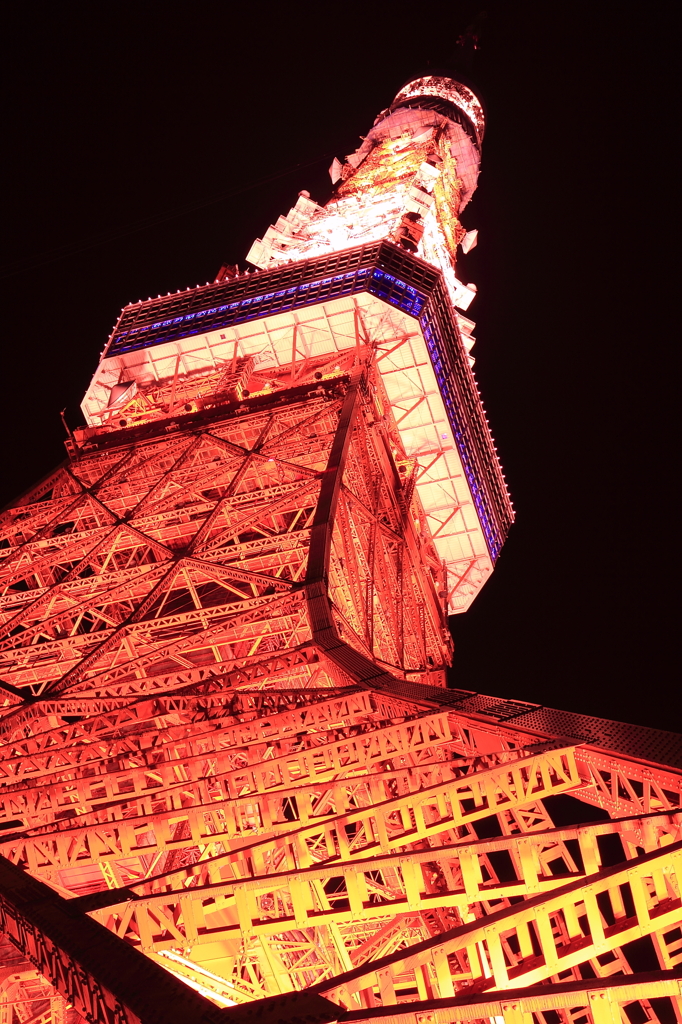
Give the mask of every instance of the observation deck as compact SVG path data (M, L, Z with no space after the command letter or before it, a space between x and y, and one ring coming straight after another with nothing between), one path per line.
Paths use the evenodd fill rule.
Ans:
M88 428L76 435L85 444L96 434L127 434L116 410L131 388L178 378L185 388L195 379L197 394L173 420L188 424L202 414L201 375L239 359L250 358L260 381L269 374L302 359L296 374L297 385L317 383L311 369L327 354L331 360L354 359L360 346L372 350L392 409L377 412L392 419L403 449L393 457L408 460L439 556L448 566L448 604L451 614L465 610L491 571L512 522L513 512L468 357L467 336L460 328L461 317L453 307L440 270L390 242L382 241L252 274L124 307L82 405ZM257 399L258 391L247 381L248 403ZM329 372L348 368L330 361Z

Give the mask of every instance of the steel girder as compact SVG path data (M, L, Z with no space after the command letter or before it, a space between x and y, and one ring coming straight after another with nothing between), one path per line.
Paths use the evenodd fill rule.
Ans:
M673 974L680 966L680 777L674 770L562 733L529 726L469 694L431 686L449 657L439 571L394 434L376 422L371 366L366 376L341 374L307 399L228 417L197 434L180 432L85 457L65 467L3 517L0 663L6 704L1 721L2 927L23 964L0 981L8 1013L45 1012L53 1022L76 1012L98 1022L219 1019L252 1011L267 1016L270 997L310 989L332 999L308 1010L320 1020L417 1016L419 1024L495 1015L515 1024L554 1009L564 1024L578 1024L577 1005L594 1024L604 1024L603 992L611 1009L635 1001L655 1021L662 997L678 1013ZM542 801L563 792L576 794L621 817L572 828L555 828ZM623 945L648 936L663 974L635 980ZM609 862L606 836L620 841L620 863ZM493 822L493 838L479 838L476 829ZM177 1009L189 992L193 1009Z

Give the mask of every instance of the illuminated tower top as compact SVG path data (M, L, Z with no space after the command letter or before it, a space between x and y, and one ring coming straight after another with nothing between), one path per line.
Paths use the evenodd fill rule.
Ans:
M441 587L450 614L465 610L489 575L513 520L512 509L472 372L473 322L465 316L477 288L457 278L457 252L471 249L477 234L462 227L459 216L476 188L484 123L483 106L469 87L450 77L431 75L410 80L377 119L357 150L329 168L334 191L324 206L302 191L293 207L252 244L246 259L256 269L243 273L224 267L214 283L124 307L82 405L88 428L75 434L79 446L125 443L132 430L142 436L207 422L231 402L237 411L291 388L317 384L334 376L364 371L376 393L376 419L384 428L392 458L419 503L420 531L428 538L445 581Z
M335 192L323 207L306 194L249 249L250 272L224 267L213 283L124 308L83 402L87 425L68 438L71 457L0 515L0 1024L19 1020L55 1024L280 1024L373 1024L495 1020L500 1024L666 1024L679 1014L682 793L674 735L445 686L453 648L446 613L463 611L487 580L513 516L472 371L472 324L462 315L475 293L455 272L458 249L472 246L459 217L476 183L484 115L472 91L451 78L434 75L407 83L355 153L330 168ZM570 822L572 794L600 809L576 827L554 827L552 807ZM633 974L627 947L645 940L662 970Z
M454 306L465 311L474 297L475 289L460 283L455 276L456 248L461 245L465 252L475 244L476 232L466 232L458 218L476 188L485 121L481 103L468 87L450 78L432 75L411 80L399 91L391 106L380 113L361 146L342 162L335 158L329 170L336 191L323 209L311 201L308 193L301 193L294 207L254 243L246 259L263 269L381 239L389 239L437 267L442 272Z

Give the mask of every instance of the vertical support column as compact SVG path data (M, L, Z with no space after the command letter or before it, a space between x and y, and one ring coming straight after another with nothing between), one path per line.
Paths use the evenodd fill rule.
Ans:
M351 384L342 407L340 418L323 478L317 507L311 532L306 584L310 584L327 579L331 547L331 535L334 523L344 466L352 434L352 428L356 413L359 396L357 384Z
M594 1024L622 1024L622 1020L620 1008L617 1002L611 1000L609 993L602 991L589 994L589 1006L592 1016Z

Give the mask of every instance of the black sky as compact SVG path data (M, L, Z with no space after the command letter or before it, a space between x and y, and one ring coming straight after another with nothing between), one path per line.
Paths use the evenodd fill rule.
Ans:
M3 454L0 502L9 501L64 457L61 408L73 426L79 422L79 403L122 304L211 280L223 261L242 262L251 242L307 187L318 201L327 198L331 156L350 152L407 77L427 67L451 66L457 38L482 8L489 14L473 74L483 93L489 119L479 191L464 216L465 226L480 228L480 246L461 261L461 275L480 289L469 314L477 321L476 372L519 517L492 579L467 615L452 621L457 647L452 680L460 687L682 732L673 557L678 546L673 353L680 330L665 310L665 274L677 257L679 231L670 224L679 186L674 174L678 4L467 2L416 4L66 3L4 5L5 121L1 423Z

